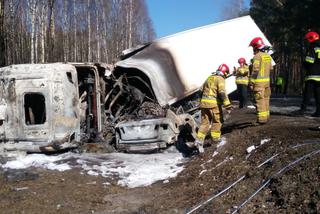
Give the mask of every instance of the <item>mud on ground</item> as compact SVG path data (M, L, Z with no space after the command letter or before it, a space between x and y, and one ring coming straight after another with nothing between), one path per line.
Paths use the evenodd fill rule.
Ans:
M228 143L217 149L215 145L206 148L204 154L192 156L185 165L185 169L176 177L167 182L160 181L150 186L130 189L118 186L115 180L80 174L79 170L73 170L64 172L50 171L42 169L33 169L40 177L33 180L23 181L6 181L0 172L0 213L186 213L200 203L205 201L244 175L244 179L222 195L199 207L192 213L231 213L235 210L266 181L271 180L261 191L240 209L240 213L320 213L320 153L316 153L296 163L280 174L276 174L285 166L304 155L320 149L320 132L308 129L320 124L320 120L304 117L296 117L280 114L272 115L269 123L262 126L252 126L251 123L256 119L253 109L236 109L223 127L223 131ZM258 168L257 166L276 154L274 159ZM257 148L248 154L246 150L254 144ZM267 139L264 144L260 145L263 139Z

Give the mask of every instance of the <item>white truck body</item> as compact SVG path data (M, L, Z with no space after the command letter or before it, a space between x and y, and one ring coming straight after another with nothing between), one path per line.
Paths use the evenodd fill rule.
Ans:
M255 37L262 37L266 45L271 46L270 43L250 16L242 17L186 31L162 38L154 41L131 56L123 60L116 63L117 67L138 69L148 76L157 99L161 106L174 103L179 100L193 93L199 89L209 75L223 63L227 64L232 72L234 66L238 66L237 58L244 57L248 63L253 56L252 48L248 46L251 40ZM236 89L234 77L227 79L226 87L228 94ZM125 54L132 54L132 51L126 49Z

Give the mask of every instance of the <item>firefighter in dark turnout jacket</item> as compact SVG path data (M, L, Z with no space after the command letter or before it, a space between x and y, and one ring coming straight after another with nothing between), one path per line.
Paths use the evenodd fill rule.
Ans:
M218 69L209 76L203 86L202 95L200 102L201 116L201 123L197 135L198 140L196 144L200 152L203 152L203 147L204 140L209 130L213 141L219 141L221 134L221 128L223 121L222 106L223 104L230 114L232 107L225 89L225 79L229 73L229 67L225 64L221 64Z
M319 34L315 32L312 31L307 33L305 37L309 43L310 45L305 56L304 67L306 71L305 82L305 86L303 94L303 99L301 107L301 112L303 113L305 111L308 104L310 100L312 92L314 93L314 96L316 104L316 111L312 116L316 117L320 117L320 45Z

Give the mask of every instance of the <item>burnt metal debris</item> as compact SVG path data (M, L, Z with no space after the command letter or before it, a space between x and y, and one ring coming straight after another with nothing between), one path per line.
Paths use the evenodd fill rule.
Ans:
M0 141L0 148L7 151L14 150L23 150L29 152L52 152L76 148L84 143L102 143L116 147L118 150L130 152L158 150L163 149L176 142L183 126L187 124L192 127L191 132L195 133L196 124L190 114L186 114L182 106L160 106L153 91L149 79L140 72L127 72L127 69L115 69L107 64L61 63L54 64L34 64L16 65L0 68ZM194 104L191 110L197 109ZM189 105L191 101L185 103Z
M242 42L260 36L268 46L270 43L249 15L242 17L190 30L159 39L145 45L123 51L120 60L111 65L99 63L67 63L15 65L0 68L0 142L0 150L11 150L18 149L33 152L50 152L76 147L81 143L102 143L113 145L122 151L158 150L176 142L181 146L184 141L194 141L196 125L194 116L198 108L198 92L206 78L223 62L232 67L237 65L236 59L241 55L249 61L252 56L252 51ZM226 92L231 94L236 88L235 77L231 76L226 79ZM242 28L249 29L237 36L233 43L228 42L228 35L233 35L234 29ZM235 51L217 51L231 49Z
M249 15L242 17L190 30L155 40L148 44L122 51L120 59L112 65L97 63L67 63L15 65L0 68L0 141L0 150L13 150L18 149L33 152L51 152L73 148L85 143L103 143L112 145L122 151L155 150L160 150L168 145L178 142L180 149L185 141L193 141L197 126L194 120L198 109L198 92L206 78L223 62L232 67L238 63L234 60L241 56L249 60L252 56L252 52L244 41L260 36L268 46L270 43ZM226 90L228 94L236 90L235 77L231 75L226 81ZM224 43L228 36L237 33L234 43ZM246 27L246 31L238 31L242 27ZM215 51L231 49L235 51Z
M107 83L106 87L108 92L104 100L105 106L105 127L104 136L110 136L109 142L115 145L116 148L121 151L132 152L151 151L164 149L168 146L177 142L178 137L183 126L189 124L193 136L195 136L196 124L194 120L190 114L186 114L182 105L172 106L167 105L161 106L158 102L149 79L141 71L116 67L110 76L107 77ZM198 109L193 102L192 110ZM182 102L190 105L190 102Z

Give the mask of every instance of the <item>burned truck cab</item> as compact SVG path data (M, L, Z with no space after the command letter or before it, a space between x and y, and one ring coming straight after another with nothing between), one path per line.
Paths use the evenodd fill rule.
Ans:
M34 152L49 151L62 149L72 147L72 142L79 141L85 136L91 136L94 131L97 132L101 131L101 121L99 79L99 73L94 65L54 63L56 64L32 64L16 65L0 68L0 141L5 149L10 150L19 149Z

